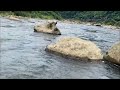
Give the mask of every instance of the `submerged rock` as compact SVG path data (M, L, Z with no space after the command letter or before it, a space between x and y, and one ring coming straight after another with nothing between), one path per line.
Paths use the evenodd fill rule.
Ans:
M66 57L82 60L101 60L103 57L101 53L101 51L95 44L90 41L83 40L79 38L73 37L65 37L61 39L57 42L53 44L49 45L46 47L46 51L53 52L61 55Z
M95 24L95 26L103 27L102 26L101 24Z
M60 30L56 27L57 22L48 22L48 23L35 26L34 28L34 32L41 32L50 34L61 35L61 34Z
M107 51L105 56L104 54L104 59L108 61L112 62L116 64L119 64L120 66L120 42L116 44L111 47L108 51L108 53Z

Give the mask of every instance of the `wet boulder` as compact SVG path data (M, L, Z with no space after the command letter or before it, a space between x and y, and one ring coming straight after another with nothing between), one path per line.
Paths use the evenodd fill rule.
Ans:
M97 23L91 23L91 25L95 26L102 27L102 25Z
M61 35L61 33L59 29L58 29L56 25L58 23L56 22L47 22L47 23L39 25L36 25L34 28L34 32L41 32L50 34Z
M119 64L120 66L120 42L116 44L111 47L108 51L109 52L106 52L105 56L104 54L104 59L108 61L112 62L116 64Z
M95 22L91 23L90 24L94 26L102 27L102 25L98 23L93 23Z
M84 40L79 38L73 37L63 37L60 39L55 43L48 45L45 50L49 52L50 52L61 55L65 57L79 60L91 60L89 61L94 60L101 60L103 57L101 53L101 51L95 44L90 41Z
M95 26L102 27L102 25L100 24L95 24Z

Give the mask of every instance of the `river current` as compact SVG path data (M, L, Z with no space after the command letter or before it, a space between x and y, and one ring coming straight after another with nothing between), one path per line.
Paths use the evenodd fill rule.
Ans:
M87 62L69 59L64 58L45 51L46 46L50 44L55 41L61 37L66 36L73 36L77 37L94 42L102 51L103 54L114 44L120 40L120 30L115 30L107 28L83 24L74 24L64 23L60 21L58 22L57 26L61 31L62 35L59 36L41 33L38 33L34 32L34 26L39 23L43 23L47 21L46 20L34 19L21 19L21 21L13 21L8 19L4 17L0 17L0 78L3 79L120 79L120 67L105 61L104 63L103 61L97 62Z

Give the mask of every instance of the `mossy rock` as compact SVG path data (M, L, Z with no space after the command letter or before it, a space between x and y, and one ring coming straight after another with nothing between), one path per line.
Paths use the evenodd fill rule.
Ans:
M109 52L106 52L105 56L104 54L104 59L108 61L112 62L116 64L119 64L120 66L120 42L116 44L111 47L108 51Z
M79 38L73 37L65 37L63 38L62 38L58 41L55 43L51 44L46 47L46 51L47 51L61 55L65 57L68 57L81 60L91 60L89 61L93 60L95 61L96 60L102 60L103 58L101 51L95 44L90 41L87 41Z

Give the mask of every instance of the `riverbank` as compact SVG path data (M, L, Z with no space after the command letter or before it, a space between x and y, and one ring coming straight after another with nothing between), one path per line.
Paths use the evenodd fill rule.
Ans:
M85 24L89 26L95 26L100 25L100 27L108 28L111 29L120 30L120 26L116 26L104 24L102 24L94 22L83 22L79 20L60 20L60 22L72 24Z
M90 26L95 26L99 25L97 26L111 29L115 30L113 29L118 30L120 30L120 26L116 26L112 25L103 24L95 22L85 22L78 20L62 19L63 20L51 19L37 18L26 17L13 15L9 15L5 14L6 15L1 14L3 15L0 15L0 17L6 17L4 18L15 17L17 19L34 19L45 20L52 21L50 20L55 21L56 21L64 23L75 24L84 24Z

